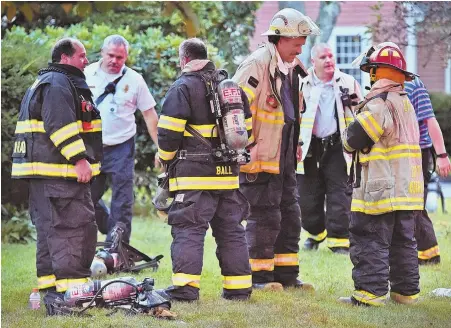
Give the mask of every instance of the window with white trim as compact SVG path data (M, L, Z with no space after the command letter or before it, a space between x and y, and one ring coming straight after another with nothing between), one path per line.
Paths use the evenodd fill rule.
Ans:
M363 51L361 45L361 39L360 35L336 35L336 64L341 71L350 75L351 75L361 84L362 81L361 76L361 72L359 68L355 68L351 65L355 58L357 58L361 53Z
M352 62L364 51L368 48L371 43L370 37L366 33L366 27L362 26L335 26L329 38L328 43L334 52L336 60L336 65L341 71L354 77L362 87L362 92L366 94L364 87L369 85L369 75L363 72L357 67L352 67Z

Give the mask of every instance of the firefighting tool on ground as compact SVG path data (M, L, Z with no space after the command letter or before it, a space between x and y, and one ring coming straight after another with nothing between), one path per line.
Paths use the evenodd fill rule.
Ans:
M163 255L159 255L154 257L150 257L134 248L130 245L122 241L122 235L125 229L122 223L118 223L112 230L112 242L98 242L96 245L105 247L98 249L91 265L91 277L99 277L108 274L124 272L138 272L143 269L148 268L152 268L153 271L157 271L159 266L159 262L163 257ZM136 264L143 261L145 262L141 264Z
M250 162L250 152L246 147L248 142L248 138L245 120L244 105L241 96L241 90L237 83L228 78L228 73L224 70L216 70L212 73L189 72L184 74L199 76L205 84L207 89L207 100L215 117L215 128L217 130L220 141L219 147L213 147L210 141L205 138L194 128L189 125L185 126L186 131L191 134L210 149L216 162L228 162L244 165ZM179 160L184 160L188 154L183 150L179 150L179 157L172 162L166 167L165 172L158 176L158 185L155 197L151 200L153 204L158 211L168 212L173 200L172 194L169 190L169 179L171 171Z
M119 310L123 310L127 315L142 314L147 314L158 318L171 319L175 318L177 314L170 312L171 302L160 295L154 289L154 278L145 278L140 284L132 277L123 277L121 278L102 281L98 280L90 281L84 284L73 287L67 290L63 297L47 294L44 299L48 315L66 315L89 316L86 312L89 308L96 307L110 309L114 311L108 315L115 313ZM83 307L80 311L77 308Z

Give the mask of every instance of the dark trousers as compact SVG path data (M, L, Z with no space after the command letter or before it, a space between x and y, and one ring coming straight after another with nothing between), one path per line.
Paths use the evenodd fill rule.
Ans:
M134 137L123 143L112 146L104 146L103 151L103 160L101 168L101 174L92 182L92 198L95 205L96 217L101 232L107 232L107 236L106 241L111 241L111 232L115 225L120 221L125 226L125 230L123 234L123 241L129 243L131 232L132 210L134 201L133 190L134 163L135 151L135 142ZM106 189L106 182L108 177L111 178L112 197L111 200L111 208L108 209L101 199Z
M392 292L407 296L419 294L419 274L417 254L417 245L414 236L416 211L397 211L380 215L370 215L358 212L351 212L350 229L350 257L353 264L352 276L356 290L365 291L379 297L388 293L390 283Z
M432 222L426 209L423 209L416 217L415 221L416 225L415 237L418 245L418 252L419 261L425 263L431 262L436 263L440 262L440 258L437 240ZM429 171L429 165L432 159L432 148L422 149L422 167L424 182L424 201L426 204L427 192L427 187L431 177L431 173Z
M214 191L188 190L186 191L178 191L175 196L175 200L168 213L168 224L172 227L171 232L173 239L171 250L173 272L174 276L190 277L194 280L200 280L203 265L204 241L206 233L210 224L217 246L216 253L224 280L223 293L223 298L246 299L251 295L250 267L244 228L241 223L249 214L249 205L244 196L237 190L218 190ZM180 280L173 279L173 284L180 287L170 291L172 297L188 300L195 300L199 298L199 286L195 286L191 283L180 283ZM229 286L224 282L230 278L240 280L248 280L248 286Z
M274 264L273 268L264 267L259 269L252 265L252 277L253 283L279 282L285 285L292 285L296 280L299 273L298 255L301 226L301 214L298 202L295 167L295 159L293 149L293 129L291 125L285 125L283 131L280 160L280 174L259 173L255 179L255 174L240 174L240 189L251 205L251 214L247 220L246 231L246 237L249 249L250 260L256 262L260 260L272 260ZM292 258L292 263L277 263L277 256L287 256Z
M38 277L55 275L57 281L61 279L70 279L85 278L91 275L90 266L94 257L97 239L97 227L95 222L94 211L89 184L81 184L74 181L51 179L29 179L29 210L32 222L36 225L37 235L36 268Z
M325 153L323 147L317 139L313 139L310 147L309 156L305 156L304 165L305 175L298 174L297 179L299 194L299 203L302 215L302 228L312 235L318 235L327 230L327 236L332 241L327 243L330 248L344 246L337 242L333 241L337 239L348 239L349 235L348 229L349 225L350 210L352 195L352 189L347 182L348 178L346 161L343 156L342 146L341 141L327 148ZM326 209L323 207L326 201Z

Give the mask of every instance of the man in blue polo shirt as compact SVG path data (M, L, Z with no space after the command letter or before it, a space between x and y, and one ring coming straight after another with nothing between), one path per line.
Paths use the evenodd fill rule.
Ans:
M406 82L404 86L410 100L415 110L419 124L420 136L420 146L422 150L422 166L425 186L424 191L425 194L424 199L426 202L427 190L427 186L432 174L429 170L429 165L432 161L432 147L434 148L437 158L436 163L437 173L443 177L449 174L451 167L450 161L446 152L442 133L439 125L435 117L429 95L422 81L418 77L414 81ZM440 252L432 223L425 208L422 212L416 219L416 228L415 237L417 240L419 264L435 264L440 263Z

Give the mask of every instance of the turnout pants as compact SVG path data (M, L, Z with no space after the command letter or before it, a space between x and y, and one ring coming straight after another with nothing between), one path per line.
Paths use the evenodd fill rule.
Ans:
M415 223L416 225L415 237L418 245L418 259L420 263L440 263L440 252L437 240L432 222L428 215L428 211L424 208L416 217ZM428 194L427 187L431 177L429 170L429 164L432 159L431 148L422 149L422 167L424 182L424 201L426 204L427 192Z
M92 198L95 205L95 210L96 220L102 233L107 233L106 241L111 243L111 232L115 225L120 221L126 227L122 237L124 242L129 243L130 241L132 216L132 210L134 201L133 190L134 167L135 147L135 142L134 137L123 143L112 146L104 146L103 151L103 160L101 168L101 174L92 182ZM111 198L111 208L109 209L101 199L107 188L106 182L108 177L111 178L112 197Z
M240 189L251 205L251 214L247 220L246 231L246 238L248 243L253 283L279 282L285 286L289 286L295 283L299 273L298 253L301 227L300 212L296 182L295 165L296 161L293 150L293 125L284 125L280 159L280 174L263 173L253 174L240 173Z
M84 283L91 274L90 267L95 254L97 238L97 229L89 184L81 184L74 181L50 179L29 179L29 210L32 222L36 226L37 238L36 264L39 290L43 290L56 287L57 292L63 292L72 286Z
M333 145L329 146L325 152L321 143L315 137L312 141L309 152L310 156L307 155L304 161L304 166L305 174L297 174L297 179L299 194L299 204L302 215L302 228L308 232L309 237L318 242L327 241L327 247L332 249L337 248L349 248L349 234L348 230L352 195L352 189L347 182L348 178L346 161L343 156L342 144L339 142Z
M358 301L372 305L381 305L389 289L389 282L391 287L391 292L406 296L417 297L419 292L419 272L417 254L417 245L414 237L415 223L415 217L418 211L396 211L380 215L370 215L358 212L351 212L350 229L350 257L353 264L352 277L354 281L355 289L353 296Z
M217 246L216 254L221 268L223 291L222 296L227 299L248 299L251 293L251 276L244 228L241 223L249 214L249 205L244 196L237 190L189 190L176 192L175 200L168 213L168 222L171 227L171 232L173 239L171 250L173 273L173 286L178 287L169 291L172 298L188 300L197 300L199 296L200 281L203 263L204 241L207 230L210 224Z

